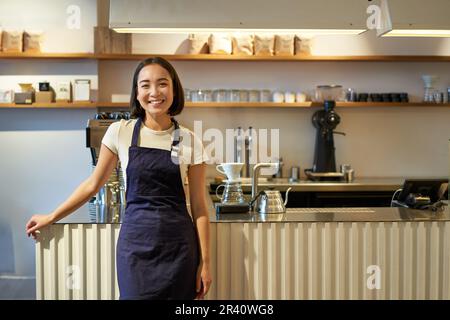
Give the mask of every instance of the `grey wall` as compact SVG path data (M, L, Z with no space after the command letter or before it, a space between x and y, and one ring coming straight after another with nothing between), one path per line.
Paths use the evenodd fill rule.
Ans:
M0 234L0 299L31 299L35 297L35 260L34 241L26 237L25 224L31 215L50 212L90 173L90 157L85 145L84 129L88 118L93 116L95 110L16 110L0 109ZM0 1L0 26L5 29L32 30L42 30L45 34L42 50L46 52L93 52L93 28L96 24L97 17L96 2L91 0L66 0L60 1L48 0L34 1ZM91 79L93 89L97 90L97 61L32 60L0 60L0 88L19 91L18 82L31 82L35 84L45 79L52 84L59 80L73 80L77 78L86 78ZM66 28L67 9L71 4L80 7L80 29L70 29Z

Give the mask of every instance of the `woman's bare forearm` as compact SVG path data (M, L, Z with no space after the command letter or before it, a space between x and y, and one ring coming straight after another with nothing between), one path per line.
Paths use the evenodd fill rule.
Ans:
M53 223L65 217L73 212L79 208L83 205L94 196L97 192L95 185L91 182L89 178L81 183L76 189L69 197L69 198L56 208L51 214L51 219Z
M209 228L210 224L207 212L203 214L196 214L195 221L199 239L200 244L201 256L201 261L205 264L210 264L210 250L209 246L210 240L210 233Z
M106 146L102 145L100 151L100 153L96 167L90 177L80 184L72 194L59 206L50 214L51 220L53 222L57 221L65 217L79 208L94 196L98 191L102 185L106 183L114 167L116 167L118 158L114 153L109 150Z
M197 230L200 246L202 263L209 264L210 258L210 252L209 243L210 245L209 217L206 202L207 191L205 185L205 172L206 168L205 164L190 166L189 173L189 184L190 204L194 223Z

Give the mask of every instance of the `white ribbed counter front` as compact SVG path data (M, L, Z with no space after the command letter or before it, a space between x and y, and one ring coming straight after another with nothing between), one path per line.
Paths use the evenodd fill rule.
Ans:
M212 299L450 299L450 213L448 208L439 213L429 213L401 208L369 208L365 210L347 208L312 209L290 210L285 214L266 217L247 215L232 215L217 217L211 212L211 261L213 284L207 298ZM36 245L37 299L117 299L119 294L116 280L115 265L115 246L121 224L69 223L57 223L43 230Z
M36 299L117 299L119 294L116 276L115 257L116 244L121 224L56 223L42 230L36 245Z
M215 225L216 250L214 259L216 263L215 286L211 293L211 298L226 299L450 299L450 222L330 222L290 223L224 223ZM375 270L379 270L379 289L376 288Z

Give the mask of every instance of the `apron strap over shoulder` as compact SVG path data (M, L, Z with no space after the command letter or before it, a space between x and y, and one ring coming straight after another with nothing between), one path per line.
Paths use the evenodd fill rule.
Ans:
M141 118L138 118L136 123L134 127L132 138L131 146L134 147L136 147L138 142L139 135L142 122Z
M172 139L171 148L171 154L172 160L176 163L178 163L178 159L179 151L180 147L179 146L181 140L179 126L178 122L173 118L171 118L171 120L175 127L174 134ZM140 130L142 123L142 119L138 118L133 130L133 132L131 144L132 147L137 147Z

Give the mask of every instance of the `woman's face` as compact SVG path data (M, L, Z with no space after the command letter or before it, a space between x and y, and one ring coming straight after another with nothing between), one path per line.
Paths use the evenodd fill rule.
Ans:
M139 73L137 85L137 99L145 111L153 116L158 116L167 114L170 107L173 101L173 83L169 73L166 69L157 64L152 64L144 67Z

